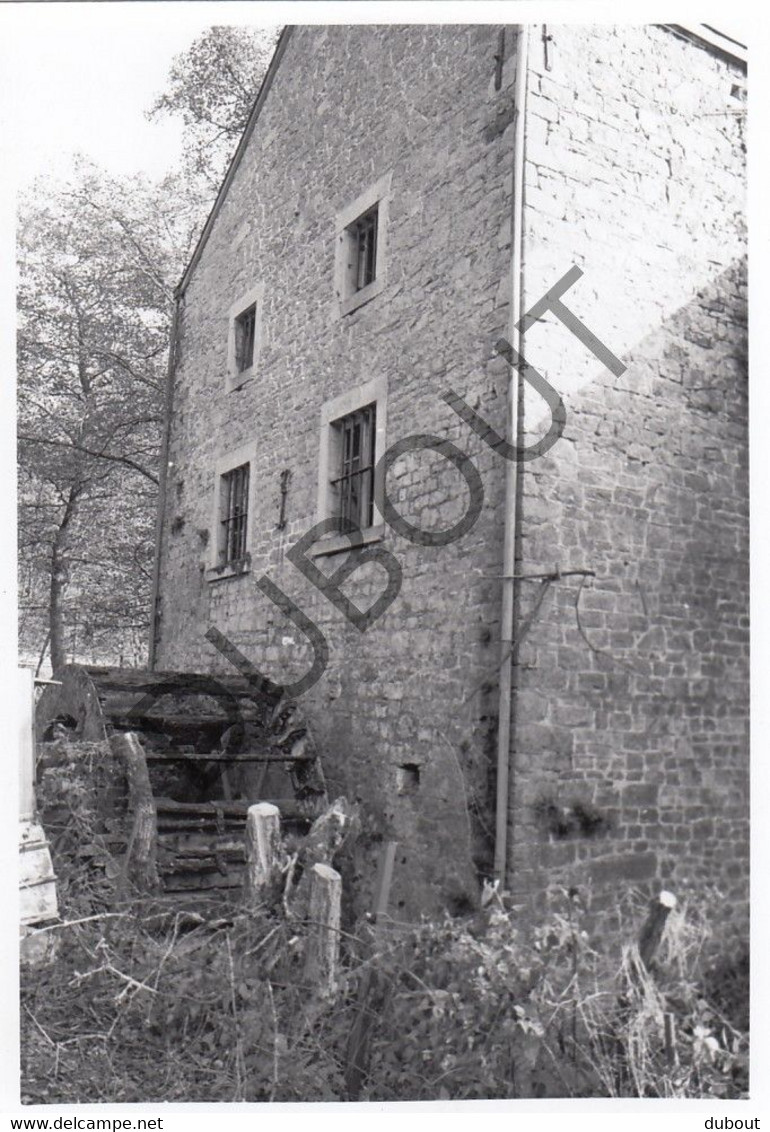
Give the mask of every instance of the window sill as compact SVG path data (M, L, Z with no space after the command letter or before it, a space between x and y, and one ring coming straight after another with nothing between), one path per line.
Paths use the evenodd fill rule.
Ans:
M255 379L255 367L252 367L247 370L242 371L237 374L228 374L226 390L228 393L240 391L245 384Z
M385 524L383 523L362 530L361 542L355 545L351 545L351 536L343 534L334 534L320 539L309 553L311 558L315 558L357 550L361 546L380 542L384 539Z
M212 583L228 579L250 573L251 561L249 555L247 557L236 562L229 563L223 566L208 567L204 572L205 582Z
M340 299L340 315L344 316L352 312L373 299L383 291L384 287L384 278L378 277L365 287L344 298Z

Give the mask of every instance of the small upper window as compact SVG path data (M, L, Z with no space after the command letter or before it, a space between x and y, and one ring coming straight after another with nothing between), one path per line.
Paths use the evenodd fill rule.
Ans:
M376 205L353 224L353 238L352 243L355 255L355 290L359 291L373 282L376 277L376 266L378 215L378 209Z
M389 202L391 176L387 174L368 188L336 215L335 222L336 239L335 270L336 314L340 316L348 314L372 300L384 290L386 280Z
M337 458L335 472L330 482L334 512L338 516L351 521L359 528L365 529L373 525L376 421L376 406L372 404L331 423L331 427L336 436Z
M257 308L255 302L235 318L235 339L236 367L238 374L251 369L254 363L254 358L256 335L256 328Z
M245 383L256 376L260 351L263 345L262 312L264 301L264 286L258 283L245 293L230 307L228 316L227 377L227 389L231 391L241 388Z
M249 488L249 464L247 463L233 469L222 476L220 502L221 507L219 552L219 564L225 566L242 561L246 556Z

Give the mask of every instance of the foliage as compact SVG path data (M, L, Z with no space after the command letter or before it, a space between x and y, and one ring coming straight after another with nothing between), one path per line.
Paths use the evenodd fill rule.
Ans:
M50 639L51 667L58 668L69 656L110 663L143 664L148 624L165 375L173 289L190 255L277 41L275 29L210 28L173 64L167 89L149 114L179 113L185 125L185 168L155 184L140 176L115 178L80 159L65 184L39 179L22 203L19 222L19 333L18 338L20 643L28 659L43 655Z
M154 185L139 177L118 180L81 161L69 183L38 182L21 206L19 229L18 433L19 437L19 530L22 649L39 653L50 630L52 664L58 668L68 651L116 660L124 654L136 662L139 639L146 640L170 310L173 287L187 255L200 212L200 200L172 178Z
M42 746L38 799L52 849L64 924L55 963L22 975L23 1091L28 1101L55 1103L179 1100L201 1101L414 1100L538 1097L688 1097L739 1098L747 1094L748 1038L719 1002L725 994L746 999L745 968L724 962L721 988L717 969L704 960L711 911L704 902L684 901L670 913L652 970L645 969L635 945L599 947L601 920L586 911L577 890L567 890L533 930L524 911L489 887L482 910L469 917L441 919L408 927L362 921L342 934L339 990L332 1000L319 998L303 976L310 924L278 902L246 913L241 905L194 894L149 898L130 891L122 868L128 835L121 773L108 743L56 742ZM634 941L647 911L641 895L630 893L620 903L620 940Z
M212 188L218 188L247 120L276 44L279 29L224 26L213 26L198 37L187 51L175 58L169 73L168 88L155 102L149 112L149 117L172 114L180 116L184 125L184 157L187 173L194 177L203 176Z
M31 1102L198 1100L296 1101L349 1099L346 1077L351 1058L351 1033L363 1014L371 1023L367 1073L361 1098L375 1101L563 1096L730 1097L746 1096L747 1040L689 985L676 978L664 991L643 971L631 947L617 971L592 949L573 915L556 915L526 941L502 904L476 921L445 920L381 938L372 959L370 929L345 940L346 965L340 992L333 1002L318 1001L302 978L306 928L264 908L250 915L230 905L199 914L135 901L122 915L63 928L58 958L50 968L23 979L23 1094ZM676 1016L676 1051L666 1052L662 1013Z

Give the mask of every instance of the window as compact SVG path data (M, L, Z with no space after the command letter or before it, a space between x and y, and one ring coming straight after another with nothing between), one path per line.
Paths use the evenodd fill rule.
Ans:
M256 304L252 304L248 309L238 316L235 321L235 331L236 369L239 374L252 368L254 360L254 353L256 329Z
M324 404L321 411L321 425L317 521L340 517L349 520L362 530L365 542L376 541L382 537L384 526L382 518L382 485L377 474L377 467L385 450L387 407L387 382L385 378L377 378L349 390ZM314 550L313 555L327 554L350 549L350 541L346 535L334 532L319 539Z
M248 513L249 475L249 464L243 464L222 476L221 495L222 509L220 545L220 564L225 566L239 562L245 558Z
M355 290L359 291L375 281L376 273L376 260L378 209L376 206L354 223L355 275Z
M255 376L262 339L261 329L264 286L258 285L241 295L237 302L232 305L229 312L227 371L227 389L234 392Z
M212 484L210 532L206 554L203 565L207 582L215 582L247 573L250 569L250 548L255 508L254 497L254 463L256 454L254 442L245 444L217 459L213 469Z
M337 435L337 475L330 480L336 507L336 514L351 521L363 529L371 526L373 522L376 419L376 405L372 404L332 423L332 429Z
M342 317L368 302L383 290L385 283L387 228L391 177L389 173L371 186L337 215L335 225L336 237L335 287L337 303L337 314Z

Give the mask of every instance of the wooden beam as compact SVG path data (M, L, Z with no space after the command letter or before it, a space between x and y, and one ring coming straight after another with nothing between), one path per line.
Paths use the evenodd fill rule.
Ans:
M294 759L290 754L282 754L271 751L249 752L230 754L214 751L209 753L176 751L165 751L147 750L146 755L148 762L186 762L257 763L282 763L302 761L309 761L316 756L307 755L300 759Z
M35 745L34 722L34 687L32 670L27 668L17 668L17 697L19 717L19 795L20 817L22 821L32 821L36 807L35 796Z
M260 802L249 807L246 822L245 848L246 864L246 877L245 881L246 901L251 907L264 902L269 896L280 871L281 845L280 821L281 817L278 807L265 802Z
M318 863L311 869L311 883L305 978L319 998L332 998L337 990L337 973L339 953L341 906L341 875L329 865Z
M648 970L660 943L668 916L677 903L676 897L671 892L663 891L651 902L648 917L641 930L638 944L640 959Z
M136 735L128 733L111 737L110 744L113 751L123 762L126 768L129 792L129 811L133 816L133 823L126 855L125 874L141 891L153 892L159 889L156 860L157 854L157 812L152 793L147 765L141 743Z

